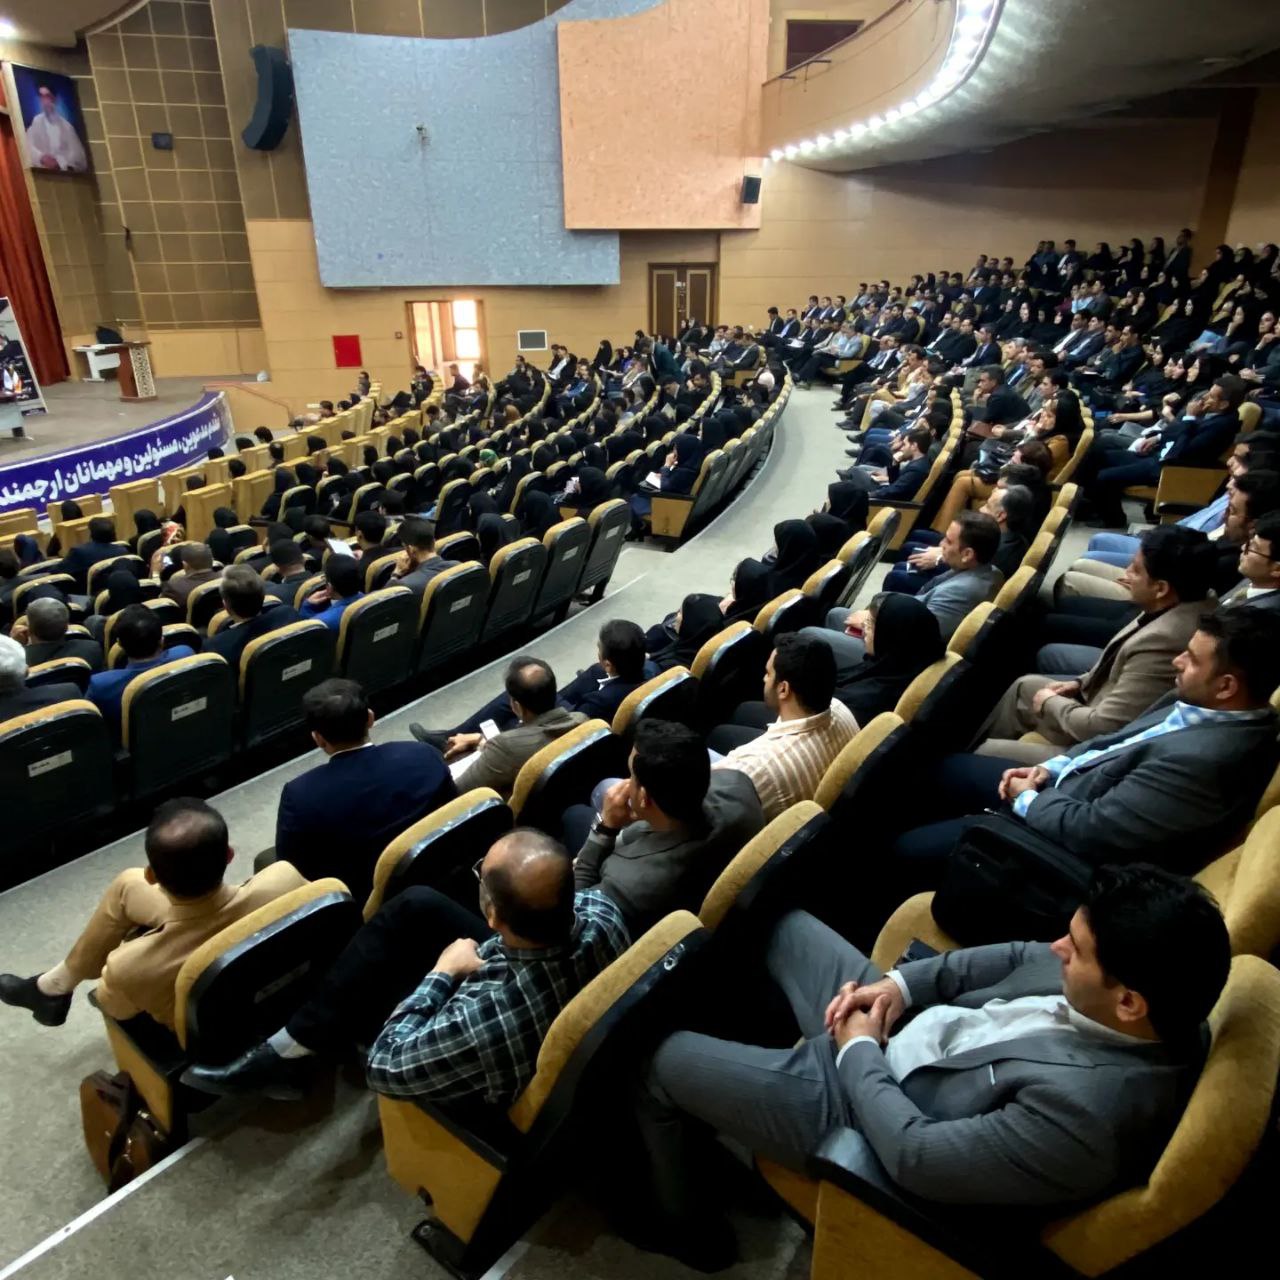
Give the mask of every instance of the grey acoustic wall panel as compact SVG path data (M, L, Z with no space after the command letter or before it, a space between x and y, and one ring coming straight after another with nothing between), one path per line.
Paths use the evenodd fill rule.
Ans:
M607 285L620 280L617 232L578 232L564 229L556 27L560 20L623 16L649 8L661 0L574 0L543 21L502 35L470 39L388 37L291 29L288 36L321 279L329 287L457 285Z

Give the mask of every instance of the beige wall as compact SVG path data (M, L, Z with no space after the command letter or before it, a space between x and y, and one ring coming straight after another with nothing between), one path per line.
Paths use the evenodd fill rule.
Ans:
M577 229L757 228L760 223L759 206L741 203L741 185L744 174L760 174L760 111L768 28L768 0L668 0L662 5L625 18L560 23L558 33L562 169L566 228ZM638 102L644 102L644 128L634 128ZM715 74L689 75L689 68L715 67Z
M721 320L762 320L765 307L799 304L809 293L851 292L860 280L885 277L900 283L918 270L966 270L979 252L1009 254L1021 263L1042 236L1073 237L1090 249L1095 241L1123 242L1135 235L1172 234L1183 225L1196 226L1216 130L1215 119L1190 120L1173 129L1160 122L1078 129L1012 143L983 154L954 157L848 175L831 175L782 163L767 167L762 199L763 223L759 232L724 233L721 238Z
M1280 88L1259 91L1254 106L1253 119L1239 173L1233 208L1227 224L1226 241L1232 244L1244 243L1252 247L1264 242L1280 242Z
M767 57L767 76L772 79L785 71L786 27L788 20L858 20L869 23L893 5L897 0L838 0L824 5L807 3L802 0L770 0L771 17Z
M551 341L563 342L577 353L592 357L600 340L607 337L616 345L648 325L648 263L715 262L718 240L715 232L629 232L621 236L621 281L614 287L436 289L327 290L320 282L311 220L249 219L248 232L265 334L267 363L273 378L261 389L288 402L296 413L306 403L347 394L354 384L355 370L334 368L331 338L336 334L359 334L364 367L389 390L406 386L412 363L408 303L468 297L482 302L488 364L502 376L512 365L518 329L547 329Z

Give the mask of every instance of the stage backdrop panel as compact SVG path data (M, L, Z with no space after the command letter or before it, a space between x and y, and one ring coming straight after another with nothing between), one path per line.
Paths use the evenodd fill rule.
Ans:
M574 0L552 16L517 31L483 38L441 40L290 30L288 37L321 278L328 287L461 285L609 285L620 280L617 231L572 232L565 228L556 29L561 18L595 19L629 15L649 7L658 0Z

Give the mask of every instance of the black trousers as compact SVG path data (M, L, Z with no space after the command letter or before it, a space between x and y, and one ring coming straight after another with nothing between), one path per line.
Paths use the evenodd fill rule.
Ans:
M356 1045L372 1044L395 1007L416 989L446 947L463 936L482 942L493 935L483 918L434 889L412 886L384 904L355 934L314 993L287 1022L286 1031L298 1043L318 1053L336 1056Z

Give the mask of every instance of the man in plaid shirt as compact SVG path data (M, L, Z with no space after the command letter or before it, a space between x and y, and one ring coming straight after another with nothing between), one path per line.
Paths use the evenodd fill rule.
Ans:
M182 1078L192 1087L219 1094L258 1092L284 1099L300 1097L312 1054L332 1054L372 1041L367 1063L368 1083L380 1093L441 1101L467 1099L508 1106L533 1078L540 1046L552 1022L571 998L630 945L622 914L610 898L596 889L574 895L572 862L561 845L539 831L519 828L496 842L476 866L482 917L429 888L409 888L389 901L358 931L317 990L280 1031L225 1067L191 1067ZM438 958L424 978L423 957L438 952Z

